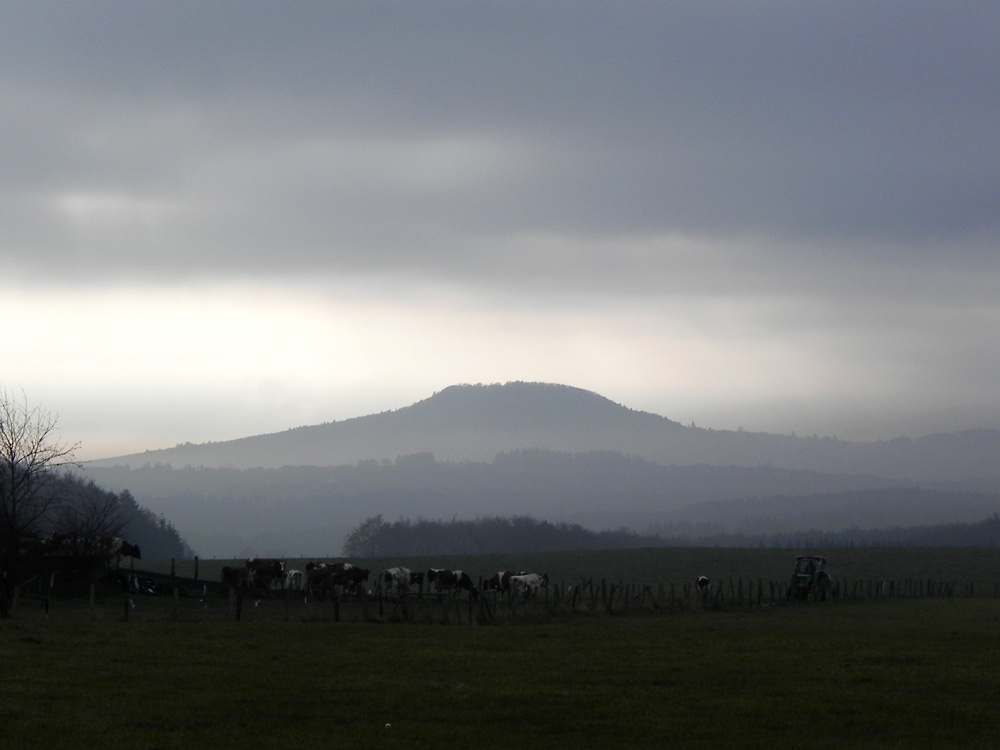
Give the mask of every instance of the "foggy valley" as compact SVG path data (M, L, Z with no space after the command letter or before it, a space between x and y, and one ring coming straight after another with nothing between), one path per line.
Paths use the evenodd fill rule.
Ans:
M831 532L981 521L1000 509L1000 432L977 431L859 444L830 437L804 437L702 429L622 406L589 391L562 385L516 382L504 385L455 385L415 404L391 412L220 443L191 444L88 463L85 472L103 488L131 491L142 505L167 518L199 555L221 557L260 555L339 555L344 537L362 520L377 514L387 519L471 519L518 515L601 530L622 528L695 541L725 534L766 535L808 531Z

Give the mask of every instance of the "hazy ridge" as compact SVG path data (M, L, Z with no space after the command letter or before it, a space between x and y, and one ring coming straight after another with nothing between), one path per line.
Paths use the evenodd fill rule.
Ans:
M514 383L504 385L451 387L409 407L370 416L226 442L185 446L89 463L88 474L104 487L131 490L143 504L167 516L201 555L238 556L245 554L338 555L342 538L362 519L378 513L388 518L470 518L520 514L596 528L628 528L697 536L724 533L781 533L802 529L837 531L853 527L908 526L977 521L1000 509L1000 481L996 473L1000 434L982 431L871 443L853 443L829 437L810 438L689 428L657 415L631 410L593 393L561 385Z
M683 425L662 416L630 409L591 392L564 385L514 382L503 385L454 385L410 406L373 415L222 442L190 444L90 462L95 467L169 464L174 467L278 468L284 466L340 466L367 460L389 460L416 453L433 453L437 461L490 461L500 452L537 448L563 452L610 451L640 457L665 465L711 464L753 467L762 466L827 473L869 475L920 482L1000 479L1000 430L977 430L874 442L843 441L831 436L802 437L743 431L712 430Z

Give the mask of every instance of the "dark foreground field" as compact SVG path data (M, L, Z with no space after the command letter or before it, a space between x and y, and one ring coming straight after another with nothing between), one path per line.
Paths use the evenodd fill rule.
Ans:
M1000 736L996 717L1000 686L1000 599L986 597L865 600L813 604L587 615L475 625L246 621L200 622L102 617L0 621L0 748L158 749L162 748L514 748L949 748L996 747Z

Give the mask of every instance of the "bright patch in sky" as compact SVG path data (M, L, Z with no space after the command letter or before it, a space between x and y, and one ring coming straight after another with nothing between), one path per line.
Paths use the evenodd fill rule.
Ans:
M0 310L5 326L0 384L60 415L60 427L88 458L194 442L235 438L404 407L456 382L544 381L590 389L626 406L705 427L874 439L1000 426L1000 211L1000 161L994 138L1000 115L1000 5L940 3L597 5L568 10L560 3L409 8L380 3L280 4L252 1L224 10L212 4L147 3L118 8L12 3L0 13L0 88L9 104L0 136L5 165L0 177Z

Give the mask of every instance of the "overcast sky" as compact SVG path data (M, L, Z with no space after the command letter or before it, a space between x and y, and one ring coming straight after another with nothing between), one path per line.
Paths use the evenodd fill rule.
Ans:
M541 381L580 386L628 406L697 426L871 440L1000 425L1000 4L979 2L465 2L2 2L0 6L0 259L0 385L59 416L59 434L87 458L258 434L401 408L455 383Z

